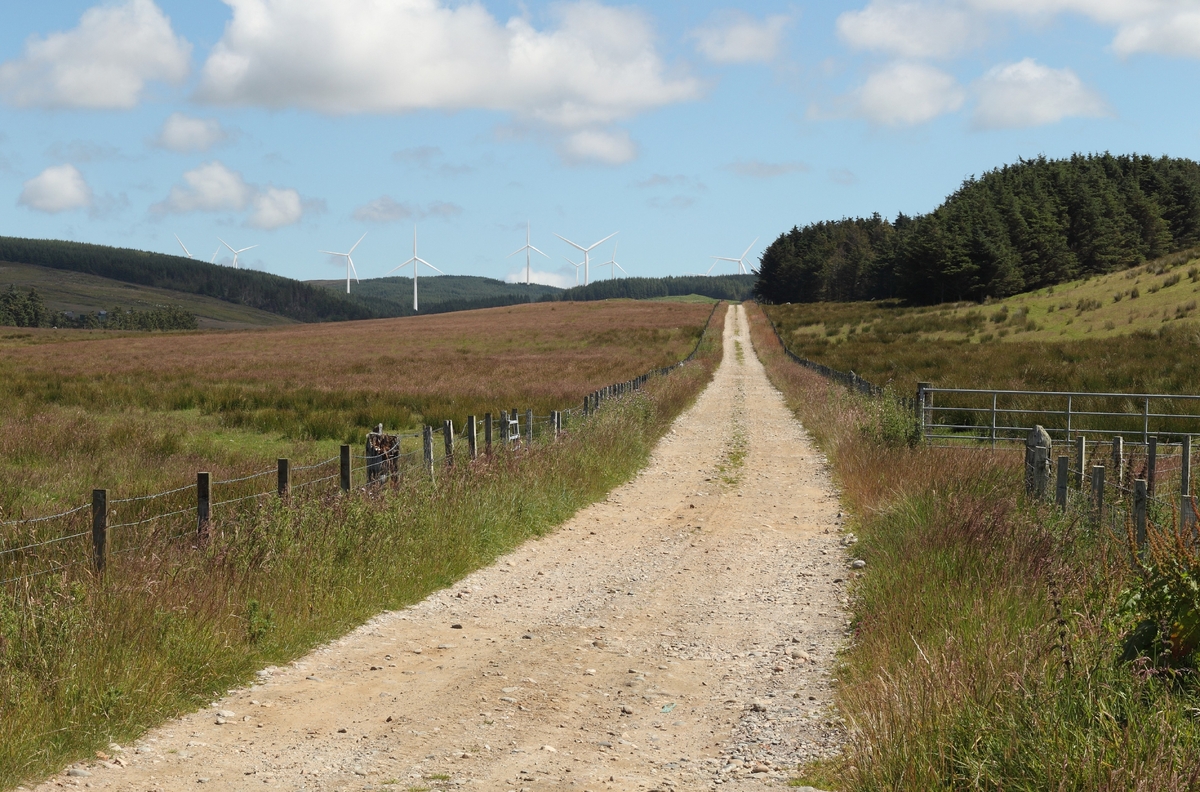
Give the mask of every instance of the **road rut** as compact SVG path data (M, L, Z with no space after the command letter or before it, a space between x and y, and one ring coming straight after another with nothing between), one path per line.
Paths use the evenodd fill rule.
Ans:
M710 385L657 446L649 465L636 477L544 538L528 542L493 565L403 611L389 612L289 665L260 672L258 684L231 693L208 709L169 722L107 759L77 766L42 785L128 790L178 790L205 784L221 789L357 790L378 789L582 790L755 789L781 785L797 762L836 753L844 735L831 706L830 668L847 631L843 581L849 574L839 539L840 510L825 462L768 380L750 345L744 307L732 306L726 324L723 361Z

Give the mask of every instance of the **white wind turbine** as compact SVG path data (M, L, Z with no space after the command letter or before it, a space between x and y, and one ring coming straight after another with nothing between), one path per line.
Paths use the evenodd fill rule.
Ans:
M576 286L580 285L579 284L579 268L583 266L583 262L577 263L569 258L563 257L567 262L571 264L575 267L576 277Z
M215 264L215 260L220 250L220 244L217 249L216 249L210 262Z
M531 266L530 255L530 251L537 252L545 257L550 258L546 254L530 244L530 225L527 220L527 236L526 245L510 254L506 259L521 252L526 252L527 263L526 270L526 286L530 285Z
M737 263L739 268L739 274L749 274L749 271L744 262L745 258L756 243L757 243L757 237L739 258L734 258L713 256L714 263L705 274L709 275L718 262L723 261Z
M335 256L340 256L346 258L346 293L350 294L350 280L352 271L355 282L360 282L352 261L351 255L367 234L365 232L356 243L352 246L348 252L344 253L328 251L319 251L319 252Z
M221 238L218 238L220 242L234 254L233 263L233 268L238 269L238 258L239 254L246 251L257 247L257 245L253 245L239 250L236 250Z
M615 278L615 272L618 268L628 277L628 272L615 260L615 256L617 247L617 243L614 243L614 248L612 256L609 261L599 266L610 266L610 279Z
M590 252L604 242L617 235L618 231L597 242L591 246L586 248L575 243L555 233L558 238L580 251L584 253L584 260L583 264L584 270L584 286L588 285L589 281L589 260Z
M432 265L417 255L417 239L416 230L414 226L413 247L413 255L410 259L394 268L385 274L389 275L393 272L411 264L413 265L413 284L414 290L413 294L414 302L413 301L414 312L418 312L418 283L417 285L419 265L423 264L437 272L444 275L442 271Z
M178 236L179 235L174 235L181 247L184 251L186 255L189 259L194 259L191 253L182 242Z

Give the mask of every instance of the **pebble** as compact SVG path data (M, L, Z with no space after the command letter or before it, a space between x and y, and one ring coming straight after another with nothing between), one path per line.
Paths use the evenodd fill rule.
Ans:
M629 715L633 715L635 712L634 708L628 705L622 705L621 710L622 714Z
M866 561L861 559L857 559L851 562L851 568L857 569L861 569L866 567L867 565Z
M751 707L752 711L757 712L766 712L768 708L768 702L761 700L756 700L752 702Z
M83 777L81 778L91 777L91 773L85 769L79 768L70 768L67 772L68 777Z
M584 671L584 675L593 676L595 676L597 672L596 669L588 669Z

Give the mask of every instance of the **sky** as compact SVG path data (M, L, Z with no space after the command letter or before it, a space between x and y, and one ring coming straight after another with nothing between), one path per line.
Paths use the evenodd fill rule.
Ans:
M590 279L610 277L612 257L633 277L709 272L714 256L739 257L749 244L750 266L770 241L793 226L846 216L928 212L967 179L1021 158L1104 151L1200 158L1200 0L974 0L726 3L701 0L632 3L409 0L57 0L49 4L6 0L0 36L0 235L72 240L182 254L176 235L197 259L232 263L219 238L241 249L240 265L301 279L345 277L345 262L320 250L346 251L365 233L353 257L359 277L380 277L410 257L416 231L420 256L445 273L523 280L526 225L532 228L534 281L574 286L582 255L554 234L586 246L617 232L590 255ZM717 261L713 274L736 271L736 264Z

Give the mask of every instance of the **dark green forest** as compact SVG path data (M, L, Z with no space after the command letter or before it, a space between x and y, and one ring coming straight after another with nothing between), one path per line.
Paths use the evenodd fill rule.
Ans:
M968 180L940 206L928 214L886 220L879 215L815 223L783 233L763 252L754 291L759 300L769 303L866 300L896 298L919 304L999 298L1079 278L1120 270L1154 258L1200 244L1200 163L1183 158L1105 155L1076 155L1064 160L1026 159Z
M333 321L371 318L376 315L369 307L331 291L299 281L267 273L216 265L172 255L74 242L0 237L0 261L30 264L56 269L81 272L125 282L207 296L285 316L303 322Z
M8 289L0 294L0 326L154 331L159 330L193 330L198 328L197 316L177 306L169 306L147 310L123 309L119 306L107 311L92 313L59 312L53 313L47 309L41 295L34 288L23 294L10 284Z
M506 306L556 297L562 290L554 287L537 284L525 285L476 276L439 275L420 278L418 283L420 314L426 314ZM400 276L369 279L354 285L350 297L381 317L409 316L414 314L412 307L412 278ZM317 280L308 283L344 293L345 281Z
M723 275L719 276L691 276L652 278L626 278L601 280L568 289L559 294L556 299L564 301L590 301L621 298L636 299L647 299L663 297L697 295L718 299L738 301L750 298L755 284L755 275Z

